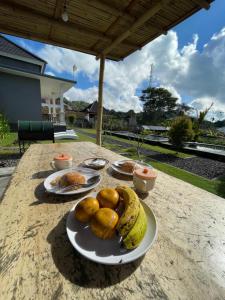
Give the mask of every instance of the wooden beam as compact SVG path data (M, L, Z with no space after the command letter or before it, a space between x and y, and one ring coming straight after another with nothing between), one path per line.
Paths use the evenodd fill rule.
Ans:
M207 11L210 7L210 3L205 0L193 0L191 1L198 5L202 8L206 9Z
M84 4L88 6L90 9L90 6L95 7L98 9L102 10L115 16L120 16L124 13L122 11L116 8L110 4L111 5L109 5L104 2L97 0L82 0L82 4ZM129 19L129 14L128 17Z
M162 34L167 35L167 30L164 28L160 26L154 22L154 24L152 23L146 24L145 28L147 29L148 27L148 29L151 28L156 29L154 30L158 31L158 33Z
M58 19L60 16L62 12L64 3L64 0L56 0L55 8L54 13L54 19ZM52 36L53 30L53 25L51 25L51 27L49 31L49 38L53 37Z
M63 9L65 1L63 0L56 0L56 3L54 13L54 18L57 19L59 18L63 11Z
M103 55L101 55L100 60L99 80L98 102L97 121L97 130L96 141L97 145L101 146L102 142L101 139L102 131L102 127L103 109L103 88L104 74L105 60L105 56Z
M92 6L99 8L97 9L102 9L108 12L113 13L111 14L117 17L116 19L109 27L106 31L105 33L106 35L110 33L110 32L121 19L122 18L124 19L132 25L136 20L136 17L132 16L129 12L132 8L139 0L133 0L128 6L128 7L123 10L120 10L114 7L113 8L111 4L109 5L97 0L83 0L82 3L84 3L86 5L94 5ZM159 31L163 34L166 34L166 31L160 26L156 24L151 24L151 27L155 30ZM96 46L93 46L93 50L94 48Z
M198 7L194 7L191 11L189 11L183 15L177 20L169 25L166 29L168 32L171 29L175 26L179 24L183 21L190 17L200 10L202 8ZM141 44L140 49L155 39L160 36L160 33L156 33L150 40L148 39L144 42ZM126 57L130 55L136 51L130 50L132 51L127 52L124 56Z
M23 32L18 29L16 32L10 28L7 27L7 26L0 24L0 32L3 33L16 36L25 38L40 42L57 46L69 49L96 56L96 52L95 52L90 49L85 48L85 49L78 45L75 45L71 43L70 44L59 41L54 38L45 37L39 34L37 35L33 35L26 32ZM107 58L117 61L120 60L120 57L116 57L112 55L108 55Z
M113 36L108 36L103 33L99 31L88 29L81 25L69 22L64 22L60 19L58 19L58 20L27 8L23 6L18 4L14 4L14 3L7 0L7 1L2 0L0 4L0 12L1 14L1 9L5 10L6 12L11 14L12 18L15 15L24 19L28 19L29 21L33 19L38 18L40 23L48 25L57 26L66 31L77 33L98 39L108 42L112 42L114 38ZM123 45L130 48L138 49L138 48L135 44L131 43L124 43Z
M101 54L97 56L97 59L99 59L100 55L107 55L110 51L123 41L133 32L147 21L161 10L164 6L168 4L171 0L163 0L159 2L158 2L154 5L141 16L140 18L136 20L130 28L125 31L119 36L107 47L101 52Z

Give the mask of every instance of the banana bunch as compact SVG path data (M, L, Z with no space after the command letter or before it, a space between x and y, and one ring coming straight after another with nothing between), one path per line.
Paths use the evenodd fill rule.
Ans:
M121 236L123 240L123 244L126 249L132 249L137 247L141 242L146 232L147 228L147 218L143 207L139 200L137 195L131 188L127 187L120 186L116 188L116 189L122 199L123 199L125 208L123 213L119 220L117 225L117 229Z

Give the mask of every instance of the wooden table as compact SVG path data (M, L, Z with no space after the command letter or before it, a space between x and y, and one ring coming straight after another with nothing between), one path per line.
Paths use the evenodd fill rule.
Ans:
M49 163L55 154L62 152L71 153L77 164L89 157L96 156L106 157L110 162L123 158L110 151L88 142L77 143L32 145L24 155L17 168L0 206L0 299L112 299L174 299L225 299L225 200L182 181L159 172L156 187L144 201L153 208L158 221L158 238L154 245L144 257L135 262L121 266L105 266L94 263L84 258L76 252L67 238L65 224L68 211L76 202L76 197L61 197L47 194L43 187L43 181L51 172ZM132 181L124 180L112 176L110 170L102 170L103 179L98 189L105 186L115 186L122 183L132 186Z

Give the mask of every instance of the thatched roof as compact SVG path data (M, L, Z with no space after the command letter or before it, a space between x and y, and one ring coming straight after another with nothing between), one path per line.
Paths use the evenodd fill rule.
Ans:
M99 102L95 101L94 102L90 104L82 110L80 111L83 112L94 114L97 114L98 103ZM103 111L106 112L107 112L107 108L106 110L103 106Z
M68 48L95 55L98 57L103 54L108 58L116 60L120 60L142 47L160 35L165 34L171 28L187 18L202 8L208 9L212 0L112 0L108 1L104 0L66 0L69 19L68 23L63 22L61 16L65 2L66 1L60 0L1 0L0 5L0 32L6 33Z

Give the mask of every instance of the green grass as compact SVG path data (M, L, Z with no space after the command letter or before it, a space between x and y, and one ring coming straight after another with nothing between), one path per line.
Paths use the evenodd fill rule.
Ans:
M0 156L2 157L19 153L19 146L17 140L17 133L12 133L14 132L10 133L9 134L5 139L0 141ZM86 134L80 134L79 132L78 137L80 137L76 140L71 140L67 139L61 140L56 141L56 143L60 143L77 142L87 141L91 142L95 142L95 139L92 138L85 135ZM28 148L30 144L38 143L45 144L52 143L52 141L51 140L47 140L45 141L40 141L28 143L25 143L25 147L26 149ZM1 149L1 147L6 147L5 149Z
M154 168L159 170L169 175L189 183L197 187L219 196L225 198L225 176L222 177L218 179L213 180L209 180L202 177L186 171L175 167L165 163L162 163L157 161L146 159L147 158L143 156L140 158L147 163L151 164ZM128 157L130 158L135 159L138 159L137 155L132 155Z
M158 152L162 154L169 154L179 158L188 158L193 156L194 155L183 153L184 152L179 152L169 149L159 146L151 145L147 144L143 144L142 147L144 149L150 150ZM111 139L128 143L136 147L137 146L137 142L136 141L128 140L123 138L112 136L108 136L107 134L107 138L108 137ZM95 134L97 130L93 129L86 129L82 128L81 130L86 133ZM103 138L104 140L104 137Z
M167 174L182 180L207 191L222 197L225 198L225 176L222 178L215 180L209 180L196 175L185 171L181 169L174 167L170 165L154 161L150 161L151 165L155 168Z
M15 146L19 145L17 143L17 133L15 132L10 132L5 138L0 140L0 147L4 147Z
M95 143L96 142L95 138L88 137L87 135L79 133L77 133L78 136L80 138L76 140L76 142L80 142L84 141L93 142Z
M79 128L79 130L81 130L85 132L85 133L96 134L96 129L84 128ZM75 130L76 130L76 129L75 128Z

